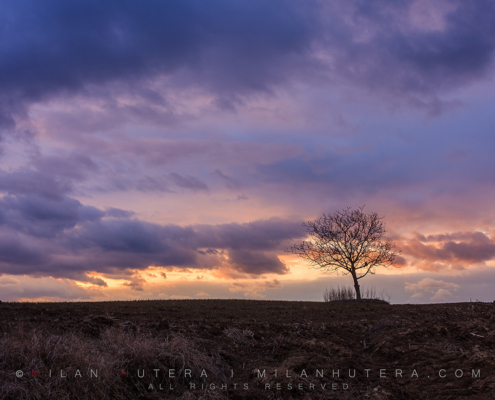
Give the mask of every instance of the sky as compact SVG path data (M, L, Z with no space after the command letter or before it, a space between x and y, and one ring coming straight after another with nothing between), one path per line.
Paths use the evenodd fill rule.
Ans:
M394 266L379 269L359 282L397 303L492 301L495 282L495 113L495 4L490 1L377 1L220 0L120 1L4 0L0 6L0 301L90 301L193 298L231 298L322 301L325 288L352 284L351 277L318 271L285 249L307 238L302 222L349 207L380 214L401 255Z

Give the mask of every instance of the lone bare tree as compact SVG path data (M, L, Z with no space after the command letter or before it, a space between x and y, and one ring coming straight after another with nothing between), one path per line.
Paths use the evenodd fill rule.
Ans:
M376 213L363 213L364 206L354 210L348 208L332 214L324 214L318 219L304 223L310 238L302 243L291 246L287 251L291 252L310 262L313 267L325 271L334 271L342 270L344 274L352 274L357 299L361 299L359 280L369 273L374 274L374 267L383 266L387 267L393 264L395 257L399 252L394 250L393 240L383 237L386 232L383 217L379 217Z

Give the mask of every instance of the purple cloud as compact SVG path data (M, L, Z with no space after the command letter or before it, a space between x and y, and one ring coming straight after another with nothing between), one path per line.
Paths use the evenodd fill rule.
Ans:
M175 75L175 86L189 87L198 84L215 95L215 103L222 109L230 109L243 103L242 98L253 93L271 93L275 87L296 79L315 83L343 79L371 90L403 97L411 105L428 107L436 113L442 106L437 94L479 79L489 71L494 51L493 4L487 1L454 4L450 7L442 7L440 2L430 7L437 17L430 25L418 22L414 14L415 1L396 3L384 0L365 5L360 2L343 1L328 3L318 1L302 3L293 0L257 1L241 4L218 0L205 9L202 3L195 0L163 2L153 1L143 5L128 1L120 2L113 1L99 5L88 2L67 3L55 0L42 7L35 1L3 2L0 23L3 28L4 43L0 55L4 61L0 66L0 124L5 127L14 127L14 116L25 118L27 105L52 97L85 90L90 85L104 85L119 81L141 81L152 76ZM149 87L137 91L144 102L163 106L168 102L161 94ZM152 108L128 107L126 114L138 113L141 119L147 118Z
M133 213L113 208L105 212L94 207L82 205L79 201L69 197L58 199L46 198L35 195L5 196L1 201L0 232L3 236L2 243L3 249L0 259L1 271L5 273L41 276L64 277L92 283L98 285L104 285L103 280L88 276L87 271L114 274L119 270L145 269L152 265L156 266L192 268L219 268L224 264L221 258L223 250L228 251L231 267L248 274L287 273L287 267L277 259L276 254L288 240L302 236L303 232L299 224L281 220L256 221L246 224L195 225L183 227L175 225L160 225L133 219Z
M204 190L208 191L208 186L203 182L197 178L192 176L183 176L179 174L175 173L170 173L170 179L178 186L184 188L194 190L192 191Z

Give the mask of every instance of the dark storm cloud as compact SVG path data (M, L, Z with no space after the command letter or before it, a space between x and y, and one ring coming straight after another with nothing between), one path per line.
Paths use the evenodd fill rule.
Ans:
M280 246L283 241L304 236L304 229L300 223L283 220L271 219L242 224L235 223L216 225L198 225L194 228L197 233L196 240L198 247L229 248L236 250L269 250L273 249L284 250Z
M163 229L158 225L143 222L136 220L128 220L121 219L117 220L99 221L93 224L86 225L82 231L78 232L72 237L75 247L85 243L88 247L95 246L104 251L144 254L157 254L166 253L171 256L173 250L163 239ZM182 235L182 229L178 227L175 231L173 228L169 227L172 239L174 234ZM184 260L171 258L178 263L183 264Z
M218 0L205 3L198 0L151 1L143 2L109 0L104 2L51 0L43 3L34 0L2 1L0 16L2 43L0 51L0 125L10 127L15 124L12 116L27 117L25 105L56 95L84 92L88 85L137 80L154 76L180 73L175 80L176 85L198 85L216 94L216 103L227 109L240 102L243 95L258 92L270 92L273 86L293 79L316 80L331 74L375 90L395 94L435 94L437 90L449 89L482 77L491 64L495 45L494 4L488 1L453 3L443 16L445 26L437 29L420 29L408 20L413 2L374 1L369 3L344 1L327 3L314 1L302 2L287 0L237 2ZM141 98L150 104L166 104L164 96L149 88L143 88ZM406 100L418 106L442 108L441 102L436 98L423 99L406 96ZM140 108L141 117L146 118L150 110ZM440 7L434 1L431 5L433 12ZM331 62L324 61L320 54L327 54Z
M289 271L276 255L290 239L301 237L304 233L300 224L274 219L243 224L197 225L183 227L175 225L159 225L130 218L133 214L122 210L110 209L105 212L93 207L82 205L79 201L66 196L57 199L31 195L6 195L0 202L0 229L2 248L0 259L0 273L61 277L92 283L96 285L105 285L101 279L92 277L87 271L94 271L114 275L119 271L144 269L152 265L191 268L219 268L225 264L224 253L228 251L230 268L256 275L267 273L283 274ZM141 281L130 286L136 290L143 285Z
M289 269L273 254L268 254L259 251L237 250L229 250L229 260L235 269L242 272L252 274L258 274L271 273L284 274L289 272Z
M9 273L13 271L17 271L14 273L23 273L21 269L25 269L34 272L37 270L37 266L47 262L49 258L40 247L25 243L16 235L0 234L0 273Z
M269 83L283 79L277 67L288 57L305 52L314 32L315 21L311 16L314 12L311 6L302 6L296 1L288 0L237 2L216 0L207 4L196 0L134 2L111 0L107 2L81 1L68 2L57 0L41 3L31 0L2 2L0 18L3 45L0 54L0 86L2 93L0 121L4 125L12 125L11 113L22 114L21 101L39 101L47 95L81 90L86 84L99 84L122 79L133 79L155 74L171 73L185 67L212 89L231 95L237 91L267 90ZM145 91L147 101L164 101L155 92Z
M284 241L300 237L304 234L302 227L298 224L280 220L257 221L245 224L197 225L186 227L171 225L162 226L137 220L118 219L120 220L101 220L85 224L76 231L68 234L66 248L81 251L97 252L99 259L108 259L108 264L115 267L138 268L145 268L150 265L169 266L178 266L200 268L207 266L201 264L203 259L199 255L211 258L219 264L221 252L215 249L229 250L236 268L252 274L266 273L270 271L274 273L285 273L285 267L272 252L281 250ZM254 253L248 257L249 252Z
M333 2L328 7L334 12L330 19L332 26L325 33L326 47L335 59L334 67L339 75L371 89L376 93L382 92L401 96L413 106L429 108L431 113L440 113L444 108L455 106L455 102L443 102L435 96L445 90L449 90L486 76L492 64L495 45L494 32L495 5L491 1L469 2L428 2L422 5L428 9L422 11L428 18L420 23L414 20L414 1L396 2L386 0L373 2L348 2L348 8L342 8L342 2ZM439 23L437 19L444 19L443 23ZM416 96L425 94L431 97Z
M4 224L20 232L26 233L35 236L48 237L52 237L63 230L73 228L76 224L81 222L98 220L105 215L105 213L91 206L84 206L77 200L67 197L63 197L60 199L45 198L37 195L26 195L24 196L6 196L0 200L0 205L3 216L2 220Z

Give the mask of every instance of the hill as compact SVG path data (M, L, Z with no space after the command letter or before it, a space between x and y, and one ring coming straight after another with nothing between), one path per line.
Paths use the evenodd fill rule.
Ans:
M466 303L419 305L390 305L384 302L363 301L333 302L329 303L237 300L166 300L154 301L79 303L0 303L0 399L267 399L490 399L495 390L495 305L491 303Z

